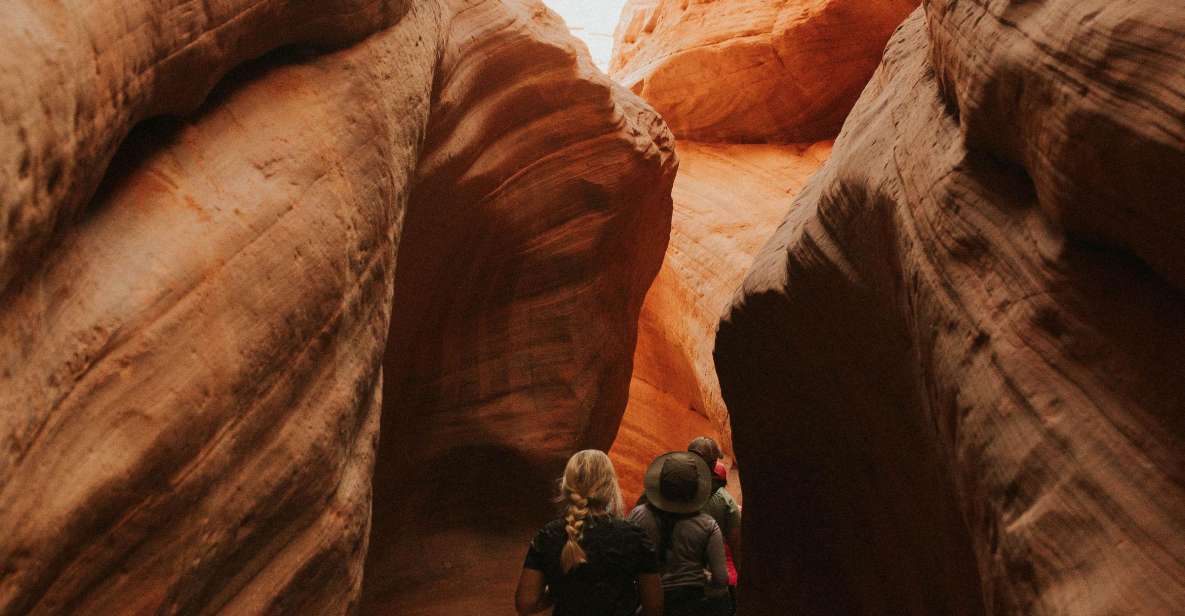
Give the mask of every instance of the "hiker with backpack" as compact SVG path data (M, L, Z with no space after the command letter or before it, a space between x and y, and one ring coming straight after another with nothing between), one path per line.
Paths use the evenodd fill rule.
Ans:
M725 552L729 575L730 608L728 614L730 616L736 612L737 564L740 558L741 509L727 488L727 471L721 460L723 456L718 444L711 437L701 436L691 441L688 447L688 451L698 454L713 471L713 492L702 510L713 518L720 527L725 543Z
M644 530L656 548L663 591L665 616L722 616L729 611L728 576L722 534L716 520L700 511L713 493L712 474L707 465L698 455L688 452L671 452L659 456L649 465L644 478L644 493L642 501L627 517Z

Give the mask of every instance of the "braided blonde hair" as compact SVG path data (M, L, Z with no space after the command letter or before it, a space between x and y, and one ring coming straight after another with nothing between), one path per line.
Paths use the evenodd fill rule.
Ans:
M565 574L588 559L581 545L586 518L591 514L621 516L624 507L613 464L605 453L599 450L588 449L577 452L568 461L561 483L561 502L565 503L565 528L568 539L561 552L561 562Z

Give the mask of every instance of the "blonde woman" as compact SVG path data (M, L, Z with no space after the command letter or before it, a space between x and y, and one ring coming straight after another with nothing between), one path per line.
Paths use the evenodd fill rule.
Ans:
M614 468L607 455L600 450L582 450L569 459L561 481L562 517L549 523L539 530L530 545L516 594L516 608L520 615L533 614L554 606L553 616L634 616L640 604L642 616L661 616L663 598L656 553L646 533L638 527L622 519L623 503Z

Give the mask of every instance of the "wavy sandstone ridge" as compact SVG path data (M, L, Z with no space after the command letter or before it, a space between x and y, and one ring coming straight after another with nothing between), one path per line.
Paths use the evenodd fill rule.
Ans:
M0 267L9 278L0 313L0 614L119 613L347 613L360 607L366 551L447 584L481 587L467 571L425 559L405 537L472 536L454 550L494 563L509 555L504 536L513 535L517 567L529 527L548 513L534 508L564 454L582 446L607 446L624 403L637 312L664 248L674 159L662 121L632 95L595 75L553 17L536 2L339 3L304 16L259 2L236 19L181 9L158 16L136 6L153 28L120 21L133 34L93 51L113 68L52 95L32 76L4 103L0 160L30 161L4 167L6 234ZM209 86L167 86L186 73L215 74L274 45L294 41L339 42L373 30L375 35L333 54L293 48L232 72L196 114L184 120L154 120L135 130L108 170L106 162L139 117L194 106ZM74 76L79 46L74 30L39 34L29 17L0 32L0 47ZM533 491L472 524L495 477ZM510 597L500 578L466 604L477 613L495 613ZM367 613L404 613L397 597L368 595ZM100 109L93 132L58 109ZM98 32L113 11L96 3L86 24ZM42 192L43 168L56 165L56 193ZM117 102L94 105L94 93L111 90ZM367 571L367 589L415 591L374 582ZM339 17L352 25L323 38ZM256 19L267 21L269 34L255 37ZM184 73L162 70L184 56ZM376 454L380 421L388 436ZM99 194L80 210L105 173Z
M91 199L112 157L132 126L154 115L193 112L227 70L276 48L288 44L345 45L394 23L409 9L406 0L337 0L297 3L278 0L207 2L167 0L152 3L92 0L64 5L28 0L17 0L6 5L4 30L0 40L0 89L6 93L0 105L3 126L0 171L5 179L0 189L0 293L19 272L34 265L47 243L74 220L81 207Z
M570 453L587 447L609 449L626 401L639 309L660 264L670 225L670 194L676 168L672 140L661 120L639 100L600 74L557 17L535 2L472 2L452 20L433 99L431 118L411 200L396 277L395 306L385 365L383 441L376 478L375 515L362 612L369 614L492 614L508 612L528 537L556 511L548 499Z
M66 232L0 310L1 407L0 524L8 530L0 548L0 611L7 614L344 611L357 595L370 515L370 477L378 428L382 357L401 212L426 117L433 58L430 47L413 45L427 31L432 14L418 10L368 43L302 63L278 58L239 72L200 114L185 122L159 122L136 132L83 220ZM396 74L386 59L416 60Z
M1176 185L1185 148L1184 10L1150 2L1065 2L929 2L893 37L881 67L846 123L828 163L797 199L793 210L761 253L719 330L715 355L724 395L732 415L737 454L745 462L747 579L741 608L756 613L1169 614L1185 608L1185 420L1185 302L1180 275L1180 211Z
M615 35L615 47L610 73L653 105L679 138L700 141L808 143L833 138L877 65L890 33L919 2L912 0L628 0Z

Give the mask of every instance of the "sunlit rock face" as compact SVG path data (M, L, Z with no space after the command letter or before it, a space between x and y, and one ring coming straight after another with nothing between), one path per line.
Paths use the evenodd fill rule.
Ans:
M434 55L416 39L433 36L432 15L418 10L363 45L305 61L280 55L235 72L202 110L183 121L155 121L130 138L82 217L60 218L61 229L0 301L0 528L0 614L96 614L222 611L229 613L343 613L357 600L370 516L370 479L379 424L380 364L389 314L400 218L427 112ZM58 204L69 202L104 170L82 168L62 176ZM4 141L5 156L20 142Z
M6 179L0 189L0 289L22 270L36 265L48 241L89 201L116 149L136 122L158 115L193 112L227 70L270 50L288 44L344 45L394 23L408 10L409 2L400 0L332 0L316 3L234 0L198 6L188 0L167 0L153 3L93 0L65 5L27 0L6 3L0 47L0 87L6 94L0 104L3 126L0 171Z
M675 161L665 126L641 101L592 72L552 16L536 2L320 3L306 15L284 3L194 8L92 3L70 10L21 4L0 28L6 96L0 118L0 234L0 529L0 614L226 613L230 614L495 613L507 611L529 527L543 522L564 455L584 446L608 446L625 401L638 312L666 244ZM211 83L235 65L289 42L298 44L232 71L207 98ZM437 589L416 611L398 595ZM143 123L124 139L139 119L167 112L186 116ZM486 578L456 564L487 562ZM453 587L471 593L448 604Z
M728 459L733 457L728 410L721 397L711 352L717 323L760 248L783 219L797 190L822 164L845 115L877 65L887 37L917 2L719 2L659 2L642 0L627 2L617 29L611 74L660 110L678 138L682 165L675 187L671 241L662 268L643 306L630 400L612 453L628 495L640 491L640 472L655 454L685 447L694 436L709 435L719 440ZM748 142L767 142L803 141L775 146Z
M712 352L716 323L751 264L753 258L784 216L791 197L823 163L830 149L829 141L809 146L679 142L680 169L672 192L675 207L666 259L643 305L629 401L612 453L624 490L629 497L640 495L643 472L654 455L671 450L683 450L695 436L710 435L717 438L730 459L732 450L728 413L719 392ZM739 484L730 487L737 494Z
M1185 360L1185 295L1182 288L1180 171L1185 150L1185 10L1157 2L1057 1L1043 3L935 1L915 13L890 41L883 64L849 117L826 166L808 184L755 264L718 331L716 363L746 481L746 577L741 602L746 613L857 614L1171 614L1185 607Z
M876 67L888 36L917 4L918 0L630 0L625 6L616 34L610 73L657 108L679 139L737 142L812 142L833 138Z

